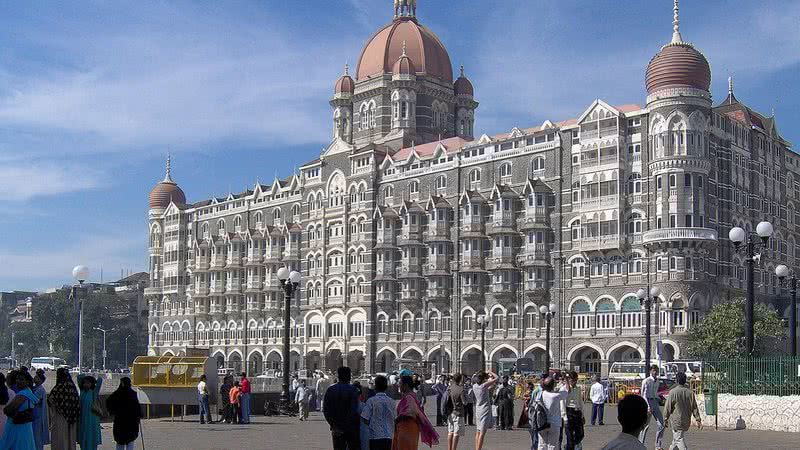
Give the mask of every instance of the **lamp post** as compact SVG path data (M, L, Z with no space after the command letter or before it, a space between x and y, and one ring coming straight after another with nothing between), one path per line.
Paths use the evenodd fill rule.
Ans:
M301 276L299 272L291 271L285 267L281 267L277 272L277 277L280 282L284 292L284 322L283 345L283 357L282 390L280 400L282 412L288 412L290 403L289 393L290 379L289 375L290 367L290 316L291 300L294 294L298 289Z
M103 329L99 327L95 327L94 329L102 332L103 334L103 348L102 352L103 362L103 369L105 372L106 368L106 358L107 354L106 349L106 336L107 330Z
M125 341L125 349L124 353L125 357L125 361L124 363L126 370L129 366L128 365L128 340L132 335L130 334L126 336Z
M481 329L481 358L482 368L481 370L486 371L486 362L485 339L485 332L488 321L487 316L483 314L477 317L477 322Z
M790 316L789 320L790 336L790 353L792 357L797 357L797 325L796 321L797 315L797 276L793 273L789 276L790 269L785 265L780 265L775 268L775 272L782 284L787 277L789 277L789 283L791 299L790 300Z
M640 304L644 307L645 313L645 353L644 357L645 361L646 373L650 370L648 368L651 363L651 314L653 303L660 295L660 289L656 286L652 286L649 291L649 295L646 289L642 288L637 291L637 296L640 300Z
M83 289L83 282L89 278L89 268L83 265L73 267L72 274L75 280L78 281L78 286L73 285L72 290L72 297L78 304L79 317L78 332L78 364L79 374L83 367L82 335L83 327L82 301L79 297L80 293Z
M760 260L760 254L757 253L757 245L759 245L758 250L765 248L769 240L773 233L773 226L770 222L762 221L756 226L756 234L761 240L760 244L756 243L753 235L748 233L743 229L739 227L732 228L729 232L729 238L732 242L736 251L744 250L745 254L745 259L747 282L745 310L745 349L747 354L752 355L754 348L754 265L757 254Z
M550 354L550 337L551 321L556 315L558 306L554 303L550 303L549 305L541 305L539 309L541 316L546 322L546 333L545 366L545 371L549 373L551 361Z

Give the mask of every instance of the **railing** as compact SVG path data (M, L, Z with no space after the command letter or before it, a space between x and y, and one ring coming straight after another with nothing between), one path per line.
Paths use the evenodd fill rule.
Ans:
M678 240L703 241L707 240L712 241L717 241L717 234L716 230L703 228L696 228L682 227L680 228L665 228L647 231L643 233L642 240L645 244L658 241L671 241Z
M581 238L580 242L574 243L573 241L573 246L582 250L595 250L603 248L619 248L620 242L619 235L603 235L605 236L585 237Z
M800 395L800 357L788 357L768 358L712 359L706 359L702 361L702 389L720 393L727 393L735 395L768 395L779 396Z

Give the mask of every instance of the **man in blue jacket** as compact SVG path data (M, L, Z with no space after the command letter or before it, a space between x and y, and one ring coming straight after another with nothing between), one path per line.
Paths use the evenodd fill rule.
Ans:
M340 367L337 372L337 383L326 390L323 405L323 414L331 429L333 446L333 450L360 450L360 437L359 432L360 428L358 408L358 392L354 386L350 384L351 378L351 371L349 367Z

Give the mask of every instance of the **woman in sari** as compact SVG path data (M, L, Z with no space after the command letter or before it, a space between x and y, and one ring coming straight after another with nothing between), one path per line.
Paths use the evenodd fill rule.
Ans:
M77 389L66 368L59 368L56 373L56 383L47 396L51 438L51 450L75 450L77 441L77 424L80 414L80 399Z
M43 385L46 379L44 370L38 369L34 378L34 386L32 389L33 394L38 398L34 408L34 419L32 424L35 442L35 446L37 450L44 450L44 446L50 443L49 419L48 415L47 398L47 393Z
M131 379L128 377L123 377L117 390L109 396L106 402L106 408L109 414L114 417L113 428L113 436L119 450L133 450L140 431L141 408L136 391L131 388Z
M394 436L392 444L392 450L418 450L420 439L431 447L438 444L438 436L421 407L414 392L415 382L411 376L401 376L400 383L401 400L398 402Z
M32 424L33 418L32 413L24 423L15 423L14 416L34 408L37 398L30 389L33 380L28 372L17 372L14 377L17 391L14 399L7 404L3 410L3 414L9 417L4 427L2 437L0 437L0 450L35 450L35 444Z
M101 412L96 410L96 404L102 384L102 378L98 380L91 376L79 375L78 382L80 389L80 417L78 429L78 442L82 450L96 450L101 443L100 416Z

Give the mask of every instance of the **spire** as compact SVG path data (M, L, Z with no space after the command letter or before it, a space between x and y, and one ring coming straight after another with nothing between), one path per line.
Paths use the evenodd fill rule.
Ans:
M165 177L163 181L172 183L173 181L171 178L171 157L169 153L166 162L166 172Z
M674 0L674 4L673 11L674 12L673 19L673 32L672 43L679 43L683 42L679 29L679 9L678 0Z
M349 63L346 63L344 67L344 75L349 75Z
M728 95L729 99L732 99L733 95L733 80L731 76L729 76L728 79Z
M464 73L464 66L462 63L460 66L460 77L464 77L465 76Z

